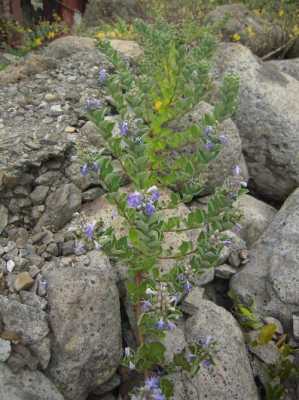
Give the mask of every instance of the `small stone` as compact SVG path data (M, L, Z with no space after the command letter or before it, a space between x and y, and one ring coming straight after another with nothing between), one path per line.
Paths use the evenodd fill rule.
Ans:
M206 289L202 288L194 287L191 291L183 301L181 305L181 308L183 312L191 316L197 313L198 308L198 304L200 304L203 298L204 293Z
M196 280L196 286L204 286L213 281L215 276L215 272L214 268L209 268L200 275Z
M14 286L16 291L24 290L28 289L33 285L34 281L28 272L23 272L19 274L18 274L15 280Z
M40 269L35 265L33 265L29 267L29 273L32 278L34 278L40 273Z
M72 241L68 241L64 243L63 242L62 251L62 255L64 256L68 256L74 254L75 248L75 241L71 240Z
M56 243L50 243L47 247L47 249L46 249L48 253L52 255L57 257L59 254L59 252L58 247Z
M13 260L9 260L8 262L7 260L6 267L7 272L11 273L14 270L15 266L15 262Z
M98 187L96 188L92 188L82 193L82 201L85 202L92 201L98 198L104 194L104 192L102 188Z
M227 264L222 264L224 265L217 266L215 269L215 273L216 277L223 279L229 279L234 275L235 275L237 271L234 268Z
M34 205L42 205L48 193L49 189L49 187L48 186L44 186L40 185L42 186L37 186L32 192L30 195L32 201Z
M72 133L76 132L76 128L72 127L73 126L69 126L65 128L65 132L68 133Z
M7 208L3 205L0 205L0 235L3 232L6 227L8 223L8 212Z
M241 259L239 253L235 251L233 251L230 255L228 259L228 263L232 266L236 268L239 268L241 264Z
M11 351L11 345L9 341L5 340L0 338L0 362L4 362L7 361L10 355Z
M58 98L59 97L55 94L51 93L47 93L45 96L45 100L49 102L56 101Z
M48 283L44 278L40 278L38 281L38 285L37 294L42 297L45 297L47 295Z
M293 314L292 318L293 320L293 332L295 340L299 341L299 315L297 314Z
M63 114L63 110L60 104L56 104L58 105L52 105L50 108L50 112L52 116L58 116L62 114Z

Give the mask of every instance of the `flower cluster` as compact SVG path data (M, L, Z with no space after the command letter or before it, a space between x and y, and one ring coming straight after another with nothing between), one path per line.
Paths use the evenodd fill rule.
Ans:
M131 400L166 400L166 398L162 392L161 388L160 387L160 378L157 376L153 375L145 379L145 383L143 387L139 389L137 393L132 395Z
M99 81L102 85L107 79L107 70L104 68L100 68L99 73Z
M156 210L155 203L159 200L160 196L160 192L156 186L152 186L145 192L147 193L143 193L136 191L134 192L129 194L127 198L127 205L129 208L133 208L139 210L143 210L143 211L146 215L150 217L154 214Z
M227 136L226 135L222 133L217 137L216 134L215 128L209 125L204 128L205 142L204 147L207 151L211 151L215 148L215 144L218 143L224 145L228 144L229 141Z
M101 172L100 171L100 167L98 163L97 162L93 162L90 166L88 163L84 163L80 168L81 175L83 176L87 176L91 171L97 173Z

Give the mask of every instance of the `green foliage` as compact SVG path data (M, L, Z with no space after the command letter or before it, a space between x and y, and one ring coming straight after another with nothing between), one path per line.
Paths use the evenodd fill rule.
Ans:
M175 324L182 315L179 304L202 273L216 265L223 245L225 230L232 228L238 219L238 215L232 208L233 201L243 192L240 176L236 176L214 192L210 199L206 210L195 210L181 217L175 212L183 202L189 202L202 191L204 183L202 176L210 161L216 158L222 146L218 130L219 123L235 111L238 88L238 78L231 75L224 80L214 112L204 115L200 121L180 128L178 121L202 101L209 99L213 86L209 74L211 61L216 44L214 37L208 30L201 30L192 36L190 32L178 30L172 25L159 21L152 26L139 21L133 27L145 52L133 73L127 62L104 40L100 40L99 46L114 66L114 73L107 75L102 83L112 100L119 117L112 121L107 117L110 109L90 110L88 116L98 127L109 151L120 163L124 172L131 182L130 193L120 190L121 180L110 159L102 152L86 160L86 168L96 161L103 184L109 193L108 200L116 206L124 228L122 235L110 228L104 229L100 224L87 228L89 242L94 241L112 259L119 261L128 266L128 293L134 306L138 328L136 334L138 345L136 350L126 349L124 365L147 375L158 368L163 371L159 386L168 400L172 395L172 382L168 375L180 370L196 375L203 363L213 364L212 356L216 350L214 342L209 339L190 344L168 364L165 360L165 348L163 342L166 332L175 328ZM169 234L178 236L177 248L166 247ZM147 385L136 391L138 398L147 398ZM177 190L162 196L161 191L168 187ZM165 210L173 210L172 216L167 216ZM192 230L192 240L185 234ZM165 269L164 262L172 264Z

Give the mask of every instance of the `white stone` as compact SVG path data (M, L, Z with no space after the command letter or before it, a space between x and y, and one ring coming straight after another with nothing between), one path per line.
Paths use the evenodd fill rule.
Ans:
M11 345L9 341L5 340L0 338L0 362L4 362L9 358L11 351Z

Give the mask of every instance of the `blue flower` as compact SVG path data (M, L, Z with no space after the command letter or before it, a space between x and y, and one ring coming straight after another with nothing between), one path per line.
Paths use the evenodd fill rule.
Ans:
M84 244L85 243L79 242L78 242L75 247L75 254L77 255L81 255L85 253L86 251Z
M87 163L86 163L80 167L80 171L82 176L87 176L89 171L89 168Z
M221 134L220 136L219 134L219 139L220 143L224 145L228 144L228 138L225 134Z
M213 363L209 360L204 360L203 359L202 364L205 368L210 368L212 364Z
M156 329L160 330L164 330L166 327L166 325L163 319L161 317L160 319L155 325Z
M184 285L184 290L187 295L190 291L191 291L192 287L191 283L187 280L185 284Z
M96 224L95 222L93 223L88 224L85 230L85 234L87 237L87 238L91 240L94 234L94 231Z
M142 204L143 197L142 194L136 191L134 192L129 194L127 198L127 204L129 208L137 208L141 206Z
M107 77L107 72L105 68L101 68L99 71L99 80L102 84L103 83L106 81Z
M100 171L100 167L98 163L97 162L93 162L92 166L92 170L97 173Z
M241 169L239 165L236 165L233 169L233 175L238 176L241 174Z
M204 134L207 136L211 135L214 131L214 128L211 126L206 126L204 129Z
M153 376L151 376L145 380L145 385L147 389L151 391L151 390L158 389L159 387L160 381L159 377Z
M157 187L155 186L150 187L147 191L147 193L149 193L151 195L150 200L153 202L158 201L160 197L160 192L159 192Z
M166 399L161 390L162 389L154 389L154 390L151 396L152 400L166 400Z
M143 302L142 300L142 305L141 307L143 312L145 312L149 311L152 307L152 303L149 301L148 300L144 300Z
M155 212L156 211L155 206L151 203L147 203L145 207L145 214L148 216L152 216Z
M168 321L167 324L167 330L170 330L171 331L175 329L176 327L175 323L171 322L173 321Z
M205 339L201 339L200 341L203 347L206 348L212 343L214 339L213 338L211 335L208 335Z
M88 98L90 99L87 99L85 105L85 109L88 111L93 111L98 109L101 108L102 104L100 100L92 98Z
M211 151L214 147L214 143L210 141L206 142L204 146L207 151Z
M122 136L126 136L129 130L128 122L127 121L123 121L119 123L119 128L121 137Z

